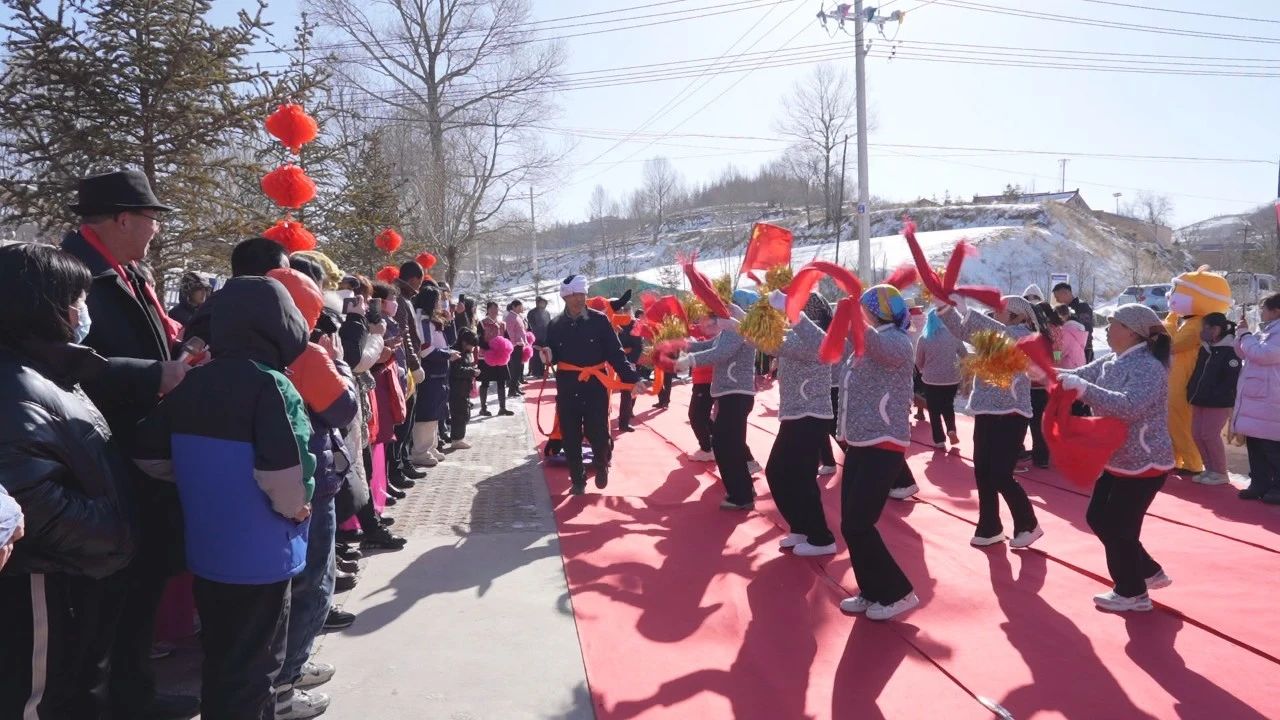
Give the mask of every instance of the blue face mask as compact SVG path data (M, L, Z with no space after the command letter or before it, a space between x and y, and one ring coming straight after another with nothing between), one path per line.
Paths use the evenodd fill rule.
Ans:
M78 344L82 343L87 337L91 328L91 320L87 305L82 303L76 306L78 318L78 323L74 330L74 342Z

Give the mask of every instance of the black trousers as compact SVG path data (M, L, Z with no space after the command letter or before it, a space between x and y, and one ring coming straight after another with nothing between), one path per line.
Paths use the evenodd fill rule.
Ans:
M524 380L524 364L522 350L523 345L516 345L508 363L509 379L509 390L510 394L514 394L518 392Z
M121 573L120 581L124 586L123 606L119 615L111 657L110 692L113 711L119 717L141 717L154 698L156 691L156 683L150 657L154 640L155 618L169 580L174 573L140 554Z
M391 458L389 469L390 473L389 477L402 478L402 467L408 463L416 407L418 399L418 392L406 398L406 420L395 427L394 436L394 441L390 444Z
M529 377L539 379L543 377L545 373L545 367L542 361L540 352L538 350L539 346L535 344L534 352L529 363Z
M841 492L842 534L849 549L851 561L861 595L869 601L887 605L902 599L912 592L913 587L886 547L876 526L887 500L890 487L901 475L905 460L903 453L879 448L851 446L846 450Z
M25 718L24 709L29 702L34 703L35 717L44 720L110 718L108 672L112 645L127 586L120 574L103 580L59 574L17 574L0 578L0 684L0 718Z
M952 433L956 432L954 401L960 385L934 385L924 384L924 392L932 433L932 439L935 444L942 443L946 440L946 433Z
M710 384L697 383L693 384L688 413L689 422L697 440L700 450L708 452L712 451L712 410L714 406L714 400L710 393Z
M975 416L974 443L974 470L979 499L979 516L976 537L992 537L1003 532L999 501L1002 496L1013 517L1015 534L1033 530L1038 524L1033 507L1025 491L1013 476L1028 424L1027 418L1014 413L999 415L984 414Z
M1087 523L1104 545L1109 573L1115 584L1115 593L1125 597L1136 597L1147 593L1145 580L1161 571L1161 566L1147 553L1140 540L1141 529L1146 512L1165 481L1165 476L1150 478L1119 478L1105 471L1095 485L1086 514Z
M374 495L371 485L371 480L373 476L372 446L367 446L362 449L361 459L364 469L366 491L369 501L356 510L355 515L362 531L368 533L376 531L380 526L376 509L373 500Z
M263 585L239 585L215 582L196 576L193 586L195 599L202 624L201 642L203 651L201 716L203 720L272 720L274 716L273 686L284 660L290 599L290 584L289 580Z
M506 410L507 385L506 381L497 380L492 381L496 388L500 410ZM487 401L489 386L491 381L481 381L479 384L479 392L480 410L487 413Z
M456 441L465 439L467 426L470 418L470 392L471 384L469 380L451 380L450 382L448 402L452 440Z
M839 444L838 435L839 409L839 388L834 386L830 390L832 404L833 418L827 421L827 425L825 429L829 439L823 442L821 449L821 461L824 466L836 466L836 460L831 442L833 441Z
M605 387L595 380L579 381L577 372L558 372L556 380L556 404L565 456L572 482L579 484L584 483L582 452L582 440L584 432L592 450L594 466L607 466L611 458L611 442L608 420L609 397Z
M727 498L730 502L741 505L752 502L755 496L752 479L747 467L750 458L747 448L746 438L748 417L754 406L754 395L730 394L716 398L716 410L712 428L712 448Z
M673 374L665 372L663 384L659 391L658 400L656 406L665 408L670 404L671 394L673 386L674 378Z
M820 489L817 480L817 471L822 447L827 444L826 419L805 417L780 421L779 430L765 468L766 479L775 503L793 533L804 534L811 545L828 545L834 542L834 537L825 519Z
M1032 461L1038 466L1048 465L1051 457L1043 435L1042 424L1043 415L1048 401L1048 392L1046 388L1033 387L1030 392L1033 416L1029 424L1029 428L1032 441Z
M634 413L635 397L631 390L627 390L620 393L619 427L626 428L630 426Z
M1251 437L1246 437L1246 446L1250 468L1250 489L1259 493L1264 494L1271 490L1280 488L1280 441Z

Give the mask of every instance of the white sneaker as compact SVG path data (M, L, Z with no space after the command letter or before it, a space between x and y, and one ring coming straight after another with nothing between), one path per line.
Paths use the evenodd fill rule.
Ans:
M1044 536L1044 531L1042 527L1037 525L1037 527L1030 531L1026 531L1016 534L1009 544L1013 548L1027 548L1039 539Z
M833 542L827 545L819 546L804 542L795 546L793 550L793 554L798 556L813 557L827 555L834 555L837 551L837 545Z
M763 468L760 463L754 460L752 460L747 463L748 472L752 474L757 474L762 472Z
M897 602L887 605L877 603L870 606L866 611L866 618L879 621L887 620L913 609L919 605L920 601L917 595L913 591Z
M827 476L835 474L837 471L837 466L833 465L821 465L818 470L818 476Z
M913 496L919 492L919 488L918 485L913 483L912 485L901 488L892 488L889 492L889 497L898 500L904 500Z
M1001 533L990 537L975 536L971 538L970 545L976 547L985 547L1001 543L1007 539L1005 535Z
M714 462L715 458L713 452L700 449L688 455L689 459L696 462Z
M294 688L307 688L319 686L330 681L335 674L336 668L332 664L307 661L303 666L300 679L294 684Z
M438 448L433 446L430 451L431 456L438 462L443 461L447 458Z
M464 440L457 440L452 442L450 446L451 450L462 450L471 449L472 446Z
M807 542L807 536L799 533L790 533L779 542L779 547L782 549L789 549L801 544Z
M852 613L864 613L874 604L860 595L847 598L840 602L840 609L845 612Z
M1153 605L1148 595L1144 594L1132 598L1119 595L1113 591L1096 595L1093 598L1096 605L1101 609L1112 612L1124 612L1129 611L1144 612L1153 610Z
M322 693L312 693L299 689L294 689L282 695L277 695L275 710L275 720L304 720L322 715L328 708L330 703L329 697Z
M946 443L943 441L938 441L933 443L933 447L936 449L942 449L946 447Z
M1171 577L1162 570L1154 575L1146 579L1145 583L1148 590L1155 590L1169 587L1173 582Z
M1226 475L1207 471L1193 478L1194 482L1205 485L1220 485L1229 483L1229 479Z

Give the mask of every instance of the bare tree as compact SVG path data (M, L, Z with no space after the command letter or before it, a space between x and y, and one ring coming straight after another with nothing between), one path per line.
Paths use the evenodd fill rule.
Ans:
M815 184L823 188L825 162L822 155L814 151L812 147L805 143L798 143L790 146L785 150L781 160L784 171L801 189L806 218L806 225L812 226L811 205L811 190Z
M348 41L337 71L372 99L371 109L386 108L395 115L400 153L395 160L409 182L410 203L418 208L411 221L418 239L443 256L446 278L453 281L468 247L504 217L500 212L515 188L540 179L556 159L541 146L531 128L554 113L547 93L564 59L560 45L535 41L528 0L309 0L319 20Z
M610 204L607 192L602 185L597 184L593 190L589 203L589 217L596 225L596 234L600 249L599 256L604 261L606 273L610 272L609 255L610 247L605 220Z
M853 88L847 74L831 65L819 65L809 77L795 84L790 95L784 103L786 114L778 123L777 129L816 156L820 164L820 184L822 188L826 220L830 224L838 214L839 193L838 186L841 164L841 146L846 136L853 134L856 140L856 130L854 126Z
M681 178L668 158L659 156L646 161L644 168L644 194L654 218L653 237L656 241L665 218L665 214L672 204L680 190Z
M1158 240L1159 228L1169 226L1173 211L1172 203L1168 196L1142 191L1135 200L1124 207L1123 214L1146 223L1150 226L1150 241L1155 244Z

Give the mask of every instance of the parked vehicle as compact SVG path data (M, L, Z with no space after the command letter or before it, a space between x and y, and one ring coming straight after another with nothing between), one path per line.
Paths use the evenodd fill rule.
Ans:
M1246 309L1253 307L1280 288L1276 276L1245 271L1229 271L1224 274L1232 291L1233 301L1236 306Z
M1168 283L1135 286L1127 287L1116 299L1112 305L1117 306L1132 303L1146 305L1158 313L1163 314L1168 313L1169 309L1168 297L1172 290L1172 284Z

